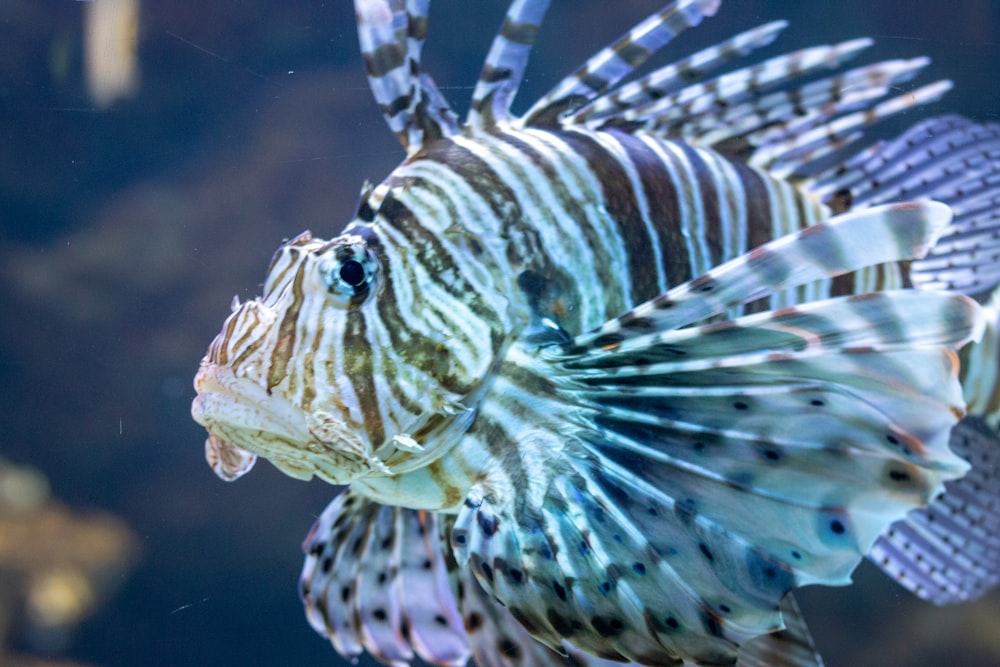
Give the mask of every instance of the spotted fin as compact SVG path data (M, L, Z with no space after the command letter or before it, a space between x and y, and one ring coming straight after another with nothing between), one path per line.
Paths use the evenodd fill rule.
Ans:
M463 597L461 603L472 652L476 667L628 667L634 663L612 662L584 654L565 641L557 652L536 641L511 615L507 609L493 600L481 587L473 574L465 568L461 573Z
M214 435L209 435L205 444L205 451L206 459L209 465L219 478L225 481L234 481L241 477L252 469L257 459L256 455L234 445Z
M781 630L755 638L741 646L736 667L823 667L823 662L816 648L801 611L793 595L785 595L780 605L780 610L785 627Z
M371 89L386 121L410 156L416 153L424 146L440 138L450 136L459 130L457 119L431 77L421 69L421 51L426 33L429 0L354 0L359 40Z
M456 556L534 637L557 650L565 639L582 650L606 659L677 665L681 659L711 664L732 664L742 643L783 626L778 602L793 588L809 584L842 585L881 533L910 510L927 505L948 481L964 475L969 465L948 449L948 434L964 410L954 351L982 330L981 308L964 296L910 290L842 298L707 324L695 324L773 288L791 286L826 273L857 268L852 261L878 262L918 255L935 236L925 230L906 243L884 226L906 212L922 211L911 222L924 220L937 205L883 209L863 230L868 247L841 254L838 236L860 218L849 218L761 247L565 345L512 353L522 366L537 369L537 392L550 394L548 421L506 426L511 442L493 444L515 458L499 461L471 491L451 534ZM894 242L873 242L883 232Z
M482 582L538 639L555 648L564 639L599 657L656 663L678 658L722 664L733 661L740 643L781 627L777 603L792 588L813 583L842 584L880 533L909 510L927 504L946 480L961 476L968 466L947 450L947 434L962 406L953 357L941 347L962 342L974 328L975 305L960 296L906 293L916 298L897 301L901 294L817 304L812 310L760 314L729 323L676 331L676 338L659 335L643 360L638 345L625 354L629 366L615 366L613 356L602 355L600 365L565 364L572 378L558 393L576 407L562 425L520 433L510 448L517 451L524 479L510 479L502 466L471 494L457 520L452 540L460 563L467 562Z
M946 483L945 490L928 507L914 511L893 524L879 538L868 557L903 586L922 598L940 605L974 600L1000 584L1000 439L983 422L967 417L952 430L951 449L974 466L966 476Z
M408 665L415 655L435 665L464 665L470 654L461 616L455 602L448 564L441 548L439 518L432 513L385 506L367 500L349 490L336 497L317 520L302 546L306 557L300 581L300 592L309 622L319 634L330 639L337 652L351 660L366 650L383 663L397 667Z
M567 645L561 654L554 652L531 637L504 609L485 593L470 572L459 572L445 540L453 518L419 510L384 506L349 491L335 498L316 522L303 546L306 556L299 589L310 624L346 658L353 661L365 651L384 664L399 667L407 666L417 657L436 666L464 665L470 656L481 667L629 667L587 656Z
M537 642L511 615L505 607L496 603L479 585L471 571L462 570L462 590L466 592L461 604L476 667L641 667L638 663L604 659L586 653L564 640L558 653ZM781 601L781 611L786 627L782 630L755 638L740 648L736 667L823 667L823 662L817 651L800 610L792 595L788 595ZM684 667L694 667L694 663L683 661Z

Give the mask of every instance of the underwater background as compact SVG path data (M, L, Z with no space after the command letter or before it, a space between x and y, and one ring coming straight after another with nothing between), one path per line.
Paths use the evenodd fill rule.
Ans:
M220 482L204 462L204 431L190 419L191 380L235 293L242 300L256 296L270 256L282 240L306 229L332 237L352 215L363 180L380 180L404 155L373 103L362 69L350 0L216 0L210 3L125 0L3 0L0 17L0 665L251 665L346 664L307 626L296 592L303 536L335 491L324 483L292 481L264 463L234 485ZM652 64L662 64L752 26L783 17L792 24L763 55L866 35L877 42L859 61L928 55L934 62L914 85L949 77L957 85L941 102L903 115L877 131L886 137L934 113L957 112L981 121L1000 121L1000 4L994 0L727 0L716 17L682 37ZM798 597L827 665L1000 665L1000 592L963 607L939 608L920 602L865 562L848 589L804 589ZM664 4L665 0L553 0L515 109L521 109L603 45ZM436 0L423 60L457 110L464 111L486 50L508 4L500 0Z

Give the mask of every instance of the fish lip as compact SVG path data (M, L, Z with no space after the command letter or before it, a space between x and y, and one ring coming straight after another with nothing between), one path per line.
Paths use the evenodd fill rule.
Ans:
M269 392L251 379L237 376L231 369L204 360L193 382L197 394L192 404L192 418L211 432L214 426L221 424L241 430L253 431L260 430L292 440L309 440L309 435L303 420L295 415L296 408L278 394ZM246 447L237 441L232 443L253 452L253 447Z
M250 378L237 376L230 367L214 363L205 357L193 382L197 393L191 405L192 418L213 436L226 443L266 459L286 474L294 478L307 480L315 475L329 483L339 485L347 484L368 472L365 466L360 467L338 455L335 443L321 441L310 429L307 415L278 391L269 391Z

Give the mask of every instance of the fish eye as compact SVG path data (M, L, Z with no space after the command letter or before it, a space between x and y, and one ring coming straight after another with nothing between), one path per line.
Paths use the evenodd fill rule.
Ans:
M378 262L362 241L358 241L340 244L332 249L330 255L320 263L320 271L331 295L347 299L354 303L360 298L367 296L376 278L378 266Z
M353 259L345 262L340 266L339 275L340 279L345 283L356 288L362 285L365 281L366 277L363 265L359 262Z

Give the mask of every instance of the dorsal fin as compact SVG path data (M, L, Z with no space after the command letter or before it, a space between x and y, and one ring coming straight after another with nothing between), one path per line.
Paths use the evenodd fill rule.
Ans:
M670 125L661 127L661 131L679 132L703 145L715 145L739 138L754 146L780 141L800 134L849 111L865 108L917 74L927 63L926 58L906 61L886 61L857 68L813 81L794 89L784 89L732 103L685 121L676 121ZM869 40L853 40L866 44Z
M779 177L790 175L801 166L810 164L830 153L841 150L864 136L861 130L886 118L917 106L939 100L952 86L951 81L941 80L921 87L862 110L857 111L826 121L806 131L774 141L770 141L758 147L749 163L764 168Z
M619 114L624 110L634 108L665 96L702 79L710 72L771 43L788 24L786 21L775 21L738 34L727 40L709 47L659 69L600 97L577 111L566 119L567 123L588 123Z
M457 119L430 76L421 70L420 53L426 33L428 0L355 0L359 40L371 89L385 119L410 156L427 144L439 138L449 136L458 131Z
M534 104L522 120L525 126L553 125L563 114L573 111L590 102L630 74L657 51L686 29L698 25L704 17L714 15L722 0L677 0L659 12L647 18L614 43L595 54L586 63L564 79Z
M467 125L477 128L490 128L496 124L510 119L510 105L520 85L539 28L550 0L514 0L509 7L502 25L491 46L475 89L467 119Z
M684 129L689 123L704 116L711 119L738 105L772 90L779 89L792 79L808 75L823 69L835 69L871 45L871 39L856 39L832 45L818 45L783 54L721 75L713 79L685 86L657 99L641 104L632 105L616 114L620 121L638 123L645 127L670 136L688 136Z

